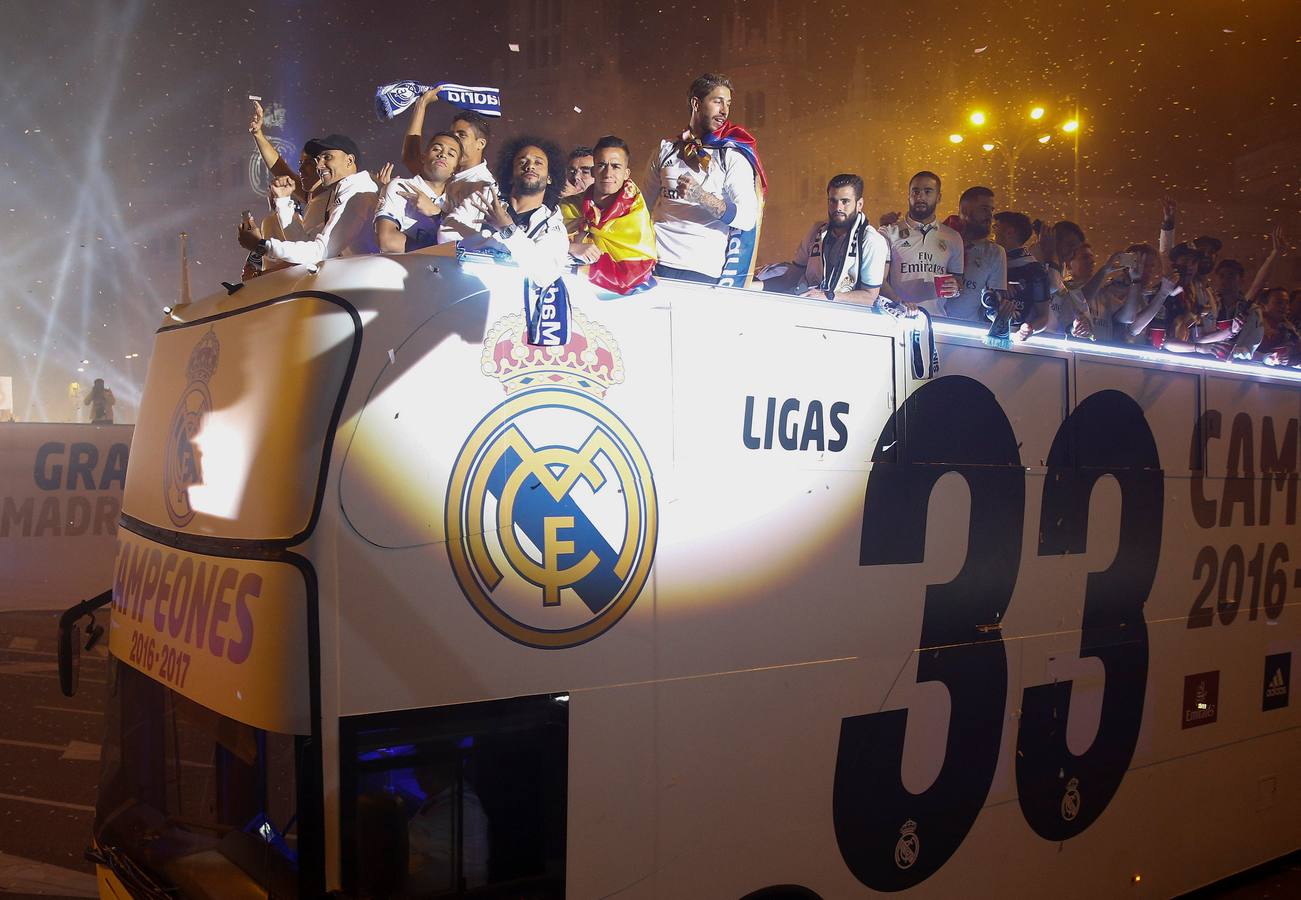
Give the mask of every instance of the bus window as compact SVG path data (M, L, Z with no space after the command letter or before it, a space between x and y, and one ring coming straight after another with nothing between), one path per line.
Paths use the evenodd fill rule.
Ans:
M567 695L548 695L341 719L344 865L344 888L351 894L383 893L403 897L508 896L540 899L564 896L565 823L567 779Z
M143 879L155 886L197 896L236 895L253 888L282 897L298 897L297 762L300 739L253 728L203 708L133 668L110 657L109 698L94 835L100 861L129 882Z

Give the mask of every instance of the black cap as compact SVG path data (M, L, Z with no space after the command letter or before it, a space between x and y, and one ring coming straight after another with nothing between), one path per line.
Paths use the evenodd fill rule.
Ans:
M1213 254L1218 254L1222 248L1222 242L1217 238L1207 235L1203 235L1198 237L1192 242L1194 247L1200 250Z
M321 138L312 138L307 141L303 149L304 154L313 159L326 149L321 143Z
M314 144L318 149L316 155L325 150L337 150L352 155L359 160L360 154L356 144L349 137L339 134L329 134L324 137L316 139L308 144Z
M1172 247L1168 252L1168 257L1172 260L1184 256L1198 256L1198 251L1190 242L1182 242Z

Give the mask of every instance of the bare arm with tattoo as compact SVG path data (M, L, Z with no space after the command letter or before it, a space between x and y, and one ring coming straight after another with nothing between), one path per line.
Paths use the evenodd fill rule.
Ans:
M707 210L716 218L722 218L726 209L726 204L723 198L714 194L704 191L700 183L695 180L689 173L685 173L679 177L678 186L678 196L687 202L703 206Z

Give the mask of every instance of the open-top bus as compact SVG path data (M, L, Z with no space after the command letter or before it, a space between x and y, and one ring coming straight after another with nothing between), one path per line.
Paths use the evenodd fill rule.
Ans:
M157 334L127 474L113 583L107 730L93 844L103 896L243 896L738 897L1171 896L1301 847L1301 709L1290 703L1290 664L1301 648L1297 479L1301 384L1294 374L1052 338L992 350L977 326L938 322L939 377L915 367L916 325L856 307L672 282L626 298L605 297L572 274L573 330L563 349L527 345L520 271L507 265L419 254L342 259L281 272L175 310Z

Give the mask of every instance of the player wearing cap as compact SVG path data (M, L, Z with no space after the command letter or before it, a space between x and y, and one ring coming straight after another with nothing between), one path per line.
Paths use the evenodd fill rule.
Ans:
M936 221L936 210L941 199L941 179L931 171L920 171L909 180L909 214L891 213L881 218L882 233L890 245L891 256L886 286L882 290L883 296L910 306L922 306L939 314L938 300L955 296L964 271L964 251L962 237L952 228ZM937 288L937 278L945 275L957 277L957 283L945 278Z
M291 241L265 237L259 227L249 217L240 225L238 235L241 246L259 253L266 259L294 264L315 265L328 258L374 252L376 248L371 227L378 187L368 172L358 170L359 151L351 139L338 133L315 140L320 151L316 157L317 174L320 180L319 189L325 193L326 217L323 223L302 241Z

